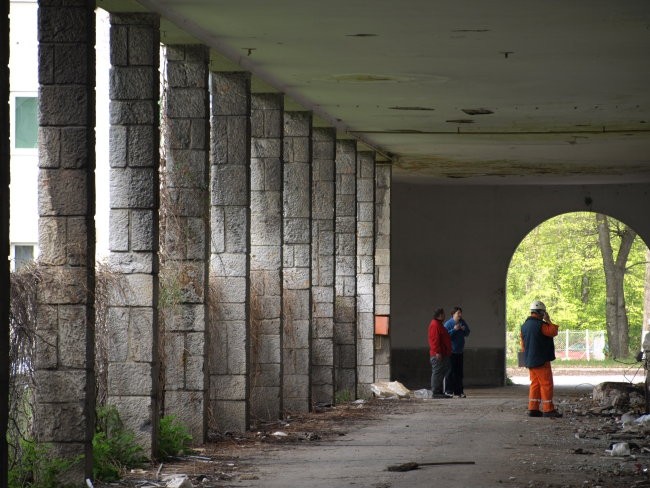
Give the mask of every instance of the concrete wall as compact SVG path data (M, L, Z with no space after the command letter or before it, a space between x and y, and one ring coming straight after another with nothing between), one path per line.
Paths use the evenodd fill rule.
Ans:
M472 332L466 344L465 364L466 386L503 384L505 379L505 286L509 263L513 253L527 233L544 221L559 214L575 211L591 211L605 213L631 226L646 242L650 242L650 220L646 218L650 200L650 185L536 186L496 186L440 185L409 182L395 178L393 182L392 195L391 309L392 377L413 388L427 386L430 376L426 330L434 307L443 306L447 312L454 305L461 305ZM528 312L522 309L522 321Z

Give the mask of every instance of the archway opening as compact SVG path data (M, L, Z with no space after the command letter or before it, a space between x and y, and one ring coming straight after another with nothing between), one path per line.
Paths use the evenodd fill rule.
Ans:
M520 349L519 328L528 315L532 300L540 300L545 303L552 321L560 326L560 332L555 339L556 357L555 366L588 368L627 367L630 374L642 368L635 358L641 347L644 332L648 327L650 256L646 243L628 226L612 217L590 212L573 212L556 216L538 225L522 240L512 256L508 271L506 287L506 343L508 375L517 374L517 353Z

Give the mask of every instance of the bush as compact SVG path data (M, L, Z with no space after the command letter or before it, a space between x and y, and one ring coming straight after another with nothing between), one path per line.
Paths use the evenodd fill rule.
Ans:
M40 444L34 441L22 439L19 448L14 455L14 459L10 459L10 468L8 474L8 487L13 488L57 488L62 486L59 477L81 460L82 456L71 459L51 457L51 447L46 444Z
M112 481L118 480L125 469L137 466L146 460L144 456L142 447L136 443L134 434L124 428L117 409L113 406L99 407L97 413L96 432L92 440L94 461L93 472L95 480Z
M160 421L158 455L162 459L176 455L190 452L189 446L192 440L192 438L187 429L183 424L179 423L173 415L161 417Z
M344 389L346 390L337 391L335 395L335 404L338 405L345 403L351 402L353 400L352 396L352 392L350 390Z

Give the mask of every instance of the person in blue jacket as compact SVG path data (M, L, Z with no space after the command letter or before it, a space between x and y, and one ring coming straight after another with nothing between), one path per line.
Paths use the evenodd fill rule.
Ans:
M451 365L449 372L445 380L445 389L447 394L451 394L458 398L465 398L463 379L464 378L463 355L465 343L465 339L470 333L470 329L468 324L462 317L462 311L461 307L457 306L452 309L451 318L444 324L451 337L452 348Z

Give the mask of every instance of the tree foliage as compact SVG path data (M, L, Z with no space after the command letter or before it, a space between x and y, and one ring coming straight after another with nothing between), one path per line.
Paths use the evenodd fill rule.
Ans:
M553 321L565 329L576 330L606 330L606 286L602 255L599 248L596 214L589 212L577 212L557 216L539 225L526 236L513 255L508 274L506 295L507 303L506 317L508 331L517 330L527 315L530 303L537 298L546 303ZM637 236L634 240L625 267L624 288L629 329L630 349L639 350L643 315L644 280L646 244ZM625 229L625 225L609 217L610 227L617 231L610 233L611 245L616 256L621 243L621 230Z

